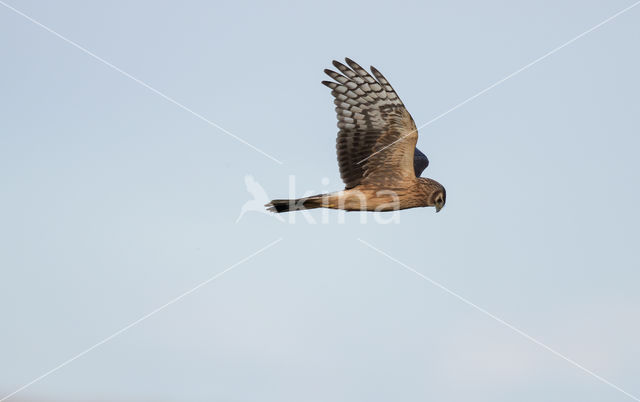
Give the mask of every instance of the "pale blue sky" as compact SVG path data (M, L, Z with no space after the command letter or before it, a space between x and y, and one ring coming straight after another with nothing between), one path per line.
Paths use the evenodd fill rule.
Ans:
M320 83L331 60L348 56L365 66L374 65L390 80L419 126L634 2L630 1L537 1L320 2L315 5L283 2L20 1L9 4L284 162L281 166L0 5L0 105L3 117L0 121L0 398L280 237L278 244L14 396L16 401L426 401L628 401L632 400L355 240L361 238L635 395L640 396L639 192L640 104L640 6L633 9L420 131L419 145L432 163L425 173L447 187L447 206L437 215L432 208L402 211L398 225L361 224L359 213L349 214L344 225L332 211L327 224L287 223L251 211L236 223L242 205L249 199L243 176L250 173L271 197L287 197L289 176L295 175L298 192L341 188L335 155L336 126L331 95Z

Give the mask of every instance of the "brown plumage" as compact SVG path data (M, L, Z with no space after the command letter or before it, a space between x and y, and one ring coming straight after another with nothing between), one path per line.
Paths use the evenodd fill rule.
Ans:
M345 190L292 200L274 200L266 205L272 212L284 212L304 209L327 208L351 210L388 211L418 207L435 206L437 213L446 203L446 193L444 187L434 180L418 177L429 161L416 148L418 133L413 119L390 84L378 70L371 66L372 76L355 62L346 58L348 66L336 61L332 63L340 72L324 70L334 81L321 82L332 90L339 129L336 146L340 173L345 185Z

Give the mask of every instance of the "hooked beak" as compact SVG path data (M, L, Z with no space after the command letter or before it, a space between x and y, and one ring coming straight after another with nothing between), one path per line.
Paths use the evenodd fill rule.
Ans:
M442 208L441 206L437 205L435 206L436 212L436 213L440 211Z

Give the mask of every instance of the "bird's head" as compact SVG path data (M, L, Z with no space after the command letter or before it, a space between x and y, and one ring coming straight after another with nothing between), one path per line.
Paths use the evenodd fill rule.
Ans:
M426 206L433 206L436 208L436 212L439 212L444 206L446 202L446 190L441 184L434 180L426 178L419 178L424 192L426 196Z
M436 211L437 212L439 212L444 206L446 202L446 191L444 187L440 186L441 188L442 189L438 190L435 196L435 202L434 200Z

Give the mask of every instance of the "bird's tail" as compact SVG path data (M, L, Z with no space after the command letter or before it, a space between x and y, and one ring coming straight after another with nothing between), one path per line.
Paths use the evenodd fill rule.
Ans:
M326 193L312 196L295 199L281 199L273 200L266 204L265 205L269 211L278 213L319 208L328 205L326 201Z

